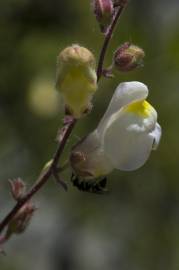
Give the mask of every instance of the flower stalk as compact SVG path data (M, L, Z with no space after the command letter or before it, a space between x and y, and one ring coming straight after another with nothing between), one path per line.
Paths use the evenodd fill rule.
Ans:
M62 154L67 141L76 123L76 119L72 119L70 123L69 123L65 133L64 134L61 143L59 144L55 154L52 162L48 169L44 172L32 187L16 204L4 219L0 224L0 233L2 232L11 220L26 202L33 197L33 195L37 193L44 185L52 175L54 175L58 162Z
M103 66L106 53L107 50L114 31L118 21L121 15L127 4L127 2L126 1L125 5L120 5L122 6L117 7L114 13L114 16L110 26L109 27L105 35L105 37L103 45L99 56L97 72L97 80L98 82L100 78L103 74Z
M49 164L43 171L32 187L21 197L19 197L15 205L0 223L0 244L4 244L9 238L6 237L6 234L3 235L2 232L6 229L8 225L22 208L47 182L51 176L58 180L61 178L56 176L60 173L59 169L58 164L62 155L67 142L78 120L74 117L71 116L71 119L64 122L65 128L62 133L60 139L58 143L57 149L52 160ZM97 73L97 82L99 81L103 73L103 66L105 57L113 32L122 12L126 6L127 2L125 2L126 4L118 6L115 11L113 18L105 35L104 41L99 55L99 59L96 71Z

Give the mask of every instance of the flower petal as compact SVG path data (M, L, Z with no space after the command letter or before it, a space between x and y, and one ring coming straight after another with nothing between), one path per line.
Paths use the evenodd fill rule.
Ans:
M156 150L159 144L161 137L162 131L161 126L157 123L154 130L149 134L153 137L153 141L152 150Z
M155 137L159 138L159 136L156 136L156 123L156 115L151 113L150 117L144 118L137 114L129 113L128 114L125 109L114 114L108 119L108 123L104 131L103 136L103 143L104 151L106 155L111 161L111 162L116 169L127 171L134 170L140 167L145 163L149 156L153 146L154 139Z
M127 105L133 102L146 99L146 98L148 95L148 89L146 85L140 82L136 81L131 81L133 82L128 82L120 83L118 87L117 87L109 105L107 110L104 115L98 126L98 130L99 132L103 132L103 129L108 118L114 113L120 110L122 107Z
M106 156L102 147L101 146L101 141L98 133L96 129L95 131L91 133L77 144L73 149L72 151L71 158L70 157L72 167L77 174L83 178L87 179L94 178L107 174L113 170L113 166L111 165L110 161Z

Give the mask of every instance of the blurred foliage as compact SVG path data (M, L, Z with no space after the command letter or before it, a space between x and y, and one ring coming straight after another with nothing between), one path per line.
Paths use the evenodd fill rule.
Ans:
M68 145L67 150L80 138L94 128L104 112L115 88L120 81L139 80L148 85L150 90L149 100L157 110L159 115L159 122L163 129L163 137L158 150L152 154L150 159L144 167L134 172L126 173L117 171L108 176L110 193L104 196L100 196L79 192L70 185L68 193L63 192L53 181L47 185L35 199L40 208L36 214L28 231L23 235L14 239L6 245L8 256L0 258L0 269L5 270L22 270L27 269L42 270L73 270L77 269L94 270L98 269L125 270L178 270L179 264L178 252L179 248L179 204L178 195L179 191L178 172L179 148L178 142L179 124L177 118L179 114L179 96L178 81L179 59L179 2L175 0L170 1L164 0L155 1L131 0L121 19L107 55L106 65L110 65L113 52L119 45L126 41L131 41L144 49L146 54L144 67L133 72L117 75L114 80L101 80L95 100L93 112L79 123ZM57 131L62 122L62 109L54 97L54 89L56 62L56 57L61 49L73 43L78 43L91 49L97 58L103 39L90 6L90 1L52 0L0 0L0 116L0 180L0 202L1 206L0 219L14 203L10 197L7 179L19 176L23 177L29 186L34 180L46 161L50 159L55 148L55 139ZM69 179L69 172L64 177Z

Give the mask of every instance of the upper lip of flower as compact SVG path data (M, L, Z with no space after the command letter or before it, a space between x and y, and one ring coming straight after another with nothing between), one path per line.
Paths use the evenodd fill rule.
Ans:
M99 124L97 130L98 128L99 133L102 133L106 124L111 116L113 114L120 111L126 107L126 109L129 104L132 104L136 102L143 101L147 98L148 94L148 90L147 86L140 82L135 81L129 82L120 83L116 89L111 100L107 109Z
M161 131L159 124L157 122L157 113L153 107L145 100L148 94L148 90L145 85L137 82L120 84L115 93L105 115L102 120L97 129L101 137L102 146L106 155L112 162L115 168L126 170L133 170L142 166L148 158L151 150L154 149L153 144L154 142L156 146L160 139ZM113 100L115 96L119 98L118 102L120 105L117 111L117 100ZM136 86L141 87L141 91L136 91ZM126 93L122 90L126 89ZM114 105L114 108L110 107Z

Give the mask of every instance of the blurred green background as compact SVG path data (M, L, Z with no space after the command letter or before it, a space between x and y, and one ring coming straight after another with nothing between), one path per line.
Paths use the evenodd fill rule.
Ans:
M26 233L9 241L6 246L7 256L0 256L0 270L7 270L107 270L179 270L179 145L178 141L179 125L179 88L179 2L175 0L170 1L164 0L155 1L131 0L121 19L107 54L106 65L110 65L113 52L122 42L129 41L142 47L146 54L144 68L128 73L120 73L112 80L101 79L95 100L93 112L78 124L67 146L67 151L76 142L95 127L102 116L116 86L122 81L138 80L147 84L150 90L149 100L158 112L163 134L160 146L151 156L148 162L139 170L127 173L116 171L109 175L109 194L102 196L80 192L69 183L69 190L66 194L52 179L34 199L39 209L36 213ZM56 58L60 50L73 43L78 43L91 49L97 57L103 40L91 8L89 0L65 0L1 0L0 5L0 180L0 219L4 216L14 203L10 195L8 180L20 176L30 185L38 175L45 162L49 160L56 146L55 138L58 129L62 123L62 109L54 91ZM69 172L64 177L69 179Z

